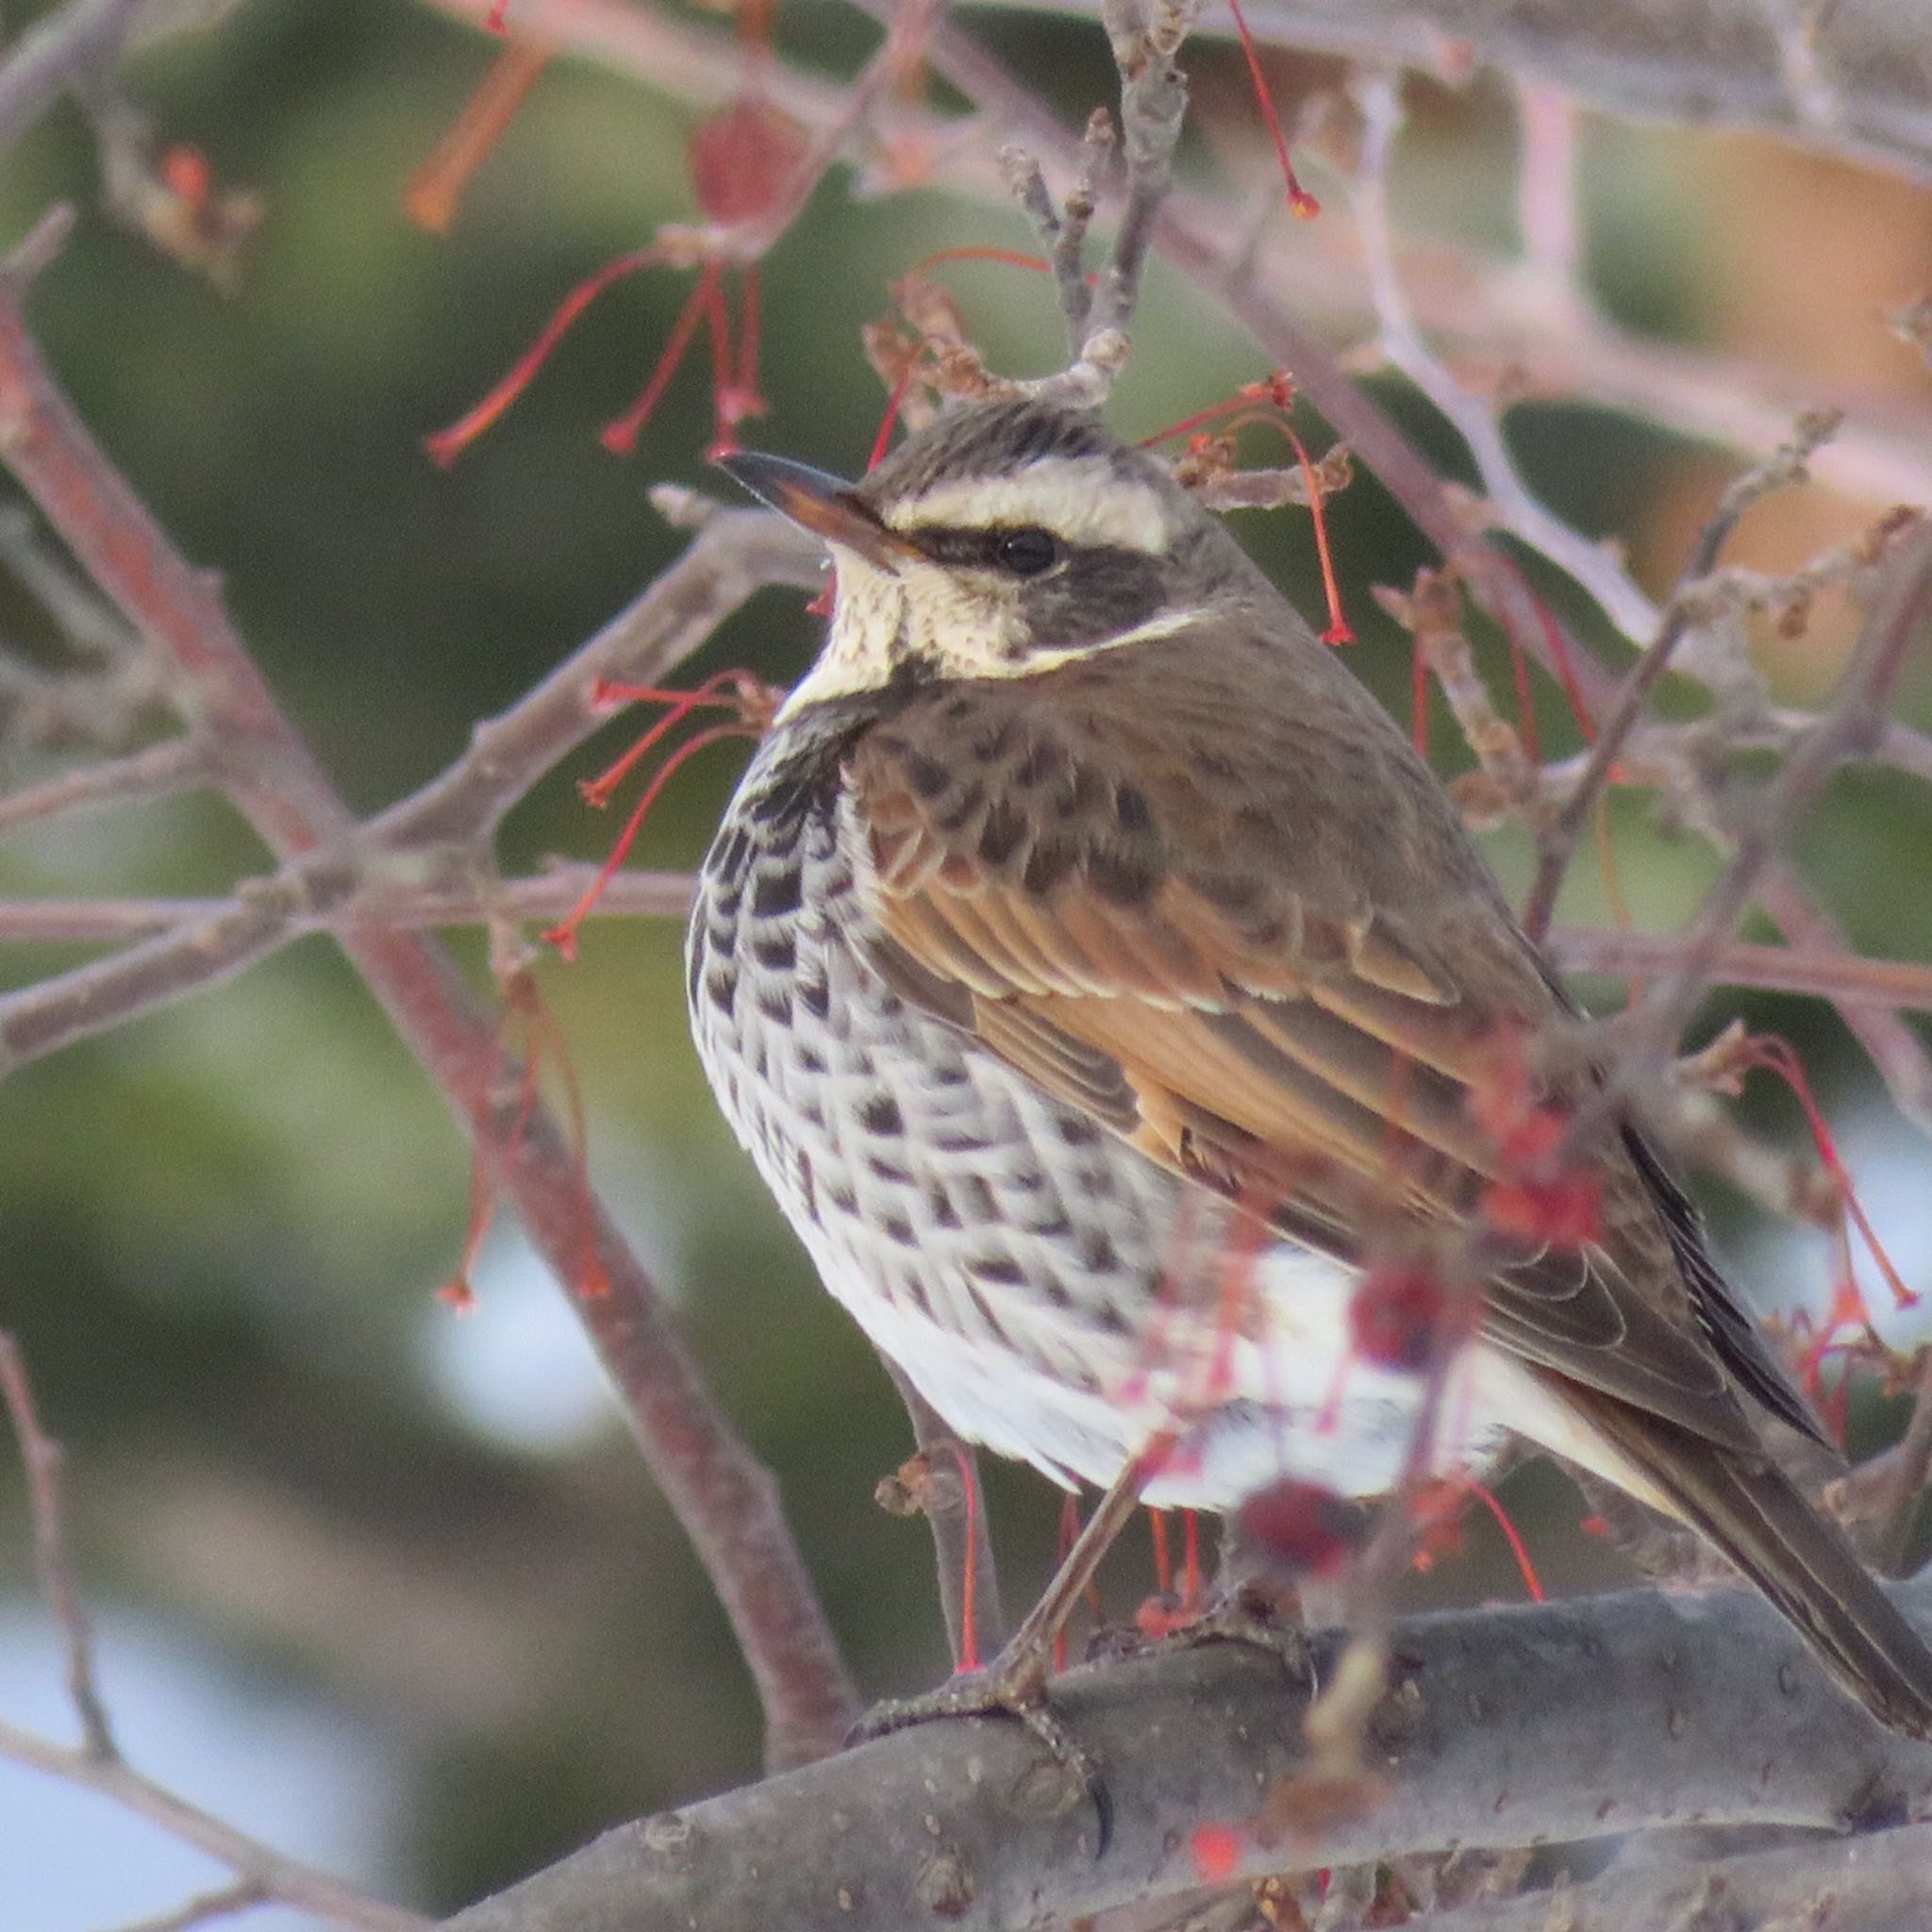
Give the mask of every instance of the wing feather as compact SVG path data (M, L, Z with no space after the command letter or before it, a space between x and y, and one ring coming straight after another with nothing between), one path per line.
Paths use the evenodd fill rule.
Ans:
M1238 689L1207 640L1178 639L1135 649L1162 653L1158 729L1108 653L1016 680L986 680L909 701L850 752L845 776L875 865L874 910L893 983L1041 1086L1179 1174L1264 1208L1286 1232L1353 1262L1366 1241L1468 1221L1501 1162L1470 1101L1507 1047L1562 1032L1568 1013L1419 760L1389 770L1388 722L1346 675L1323 708L1261 655L1242 652ZM1685 1221L1644 1165L1614 1144L1604 1153L1603 1238L1584 1249L1504 1248L1486 1295L1485 1333L1548 1374L1666 1417L1711 1441L1756 1449L1751 1426L1730 1391L1733 1374L1789 1419L1804 1415ZM1374 770L1379 794L1314 788L1313 772Z

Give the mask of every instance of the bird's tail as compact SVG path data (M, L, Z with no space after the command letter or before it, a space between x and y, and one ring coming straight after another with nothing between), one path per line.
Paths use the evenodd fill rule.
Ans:
M1614 1402L1592 1405L1592 1420L1689 1523L1718 1547L1795 1628L1827 1670L1885 1725L1916 1738L1932 1739L1932 1651L1859 1561L1846 1539L1769 1458L1742 1455L1674 1424Z

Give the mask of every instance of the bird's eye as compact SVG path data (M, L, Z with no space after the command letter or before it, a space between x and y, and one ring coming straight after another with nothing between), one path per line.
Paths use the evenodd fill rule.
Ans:
M1038 526L1026 526L1008 532L999 539L995 553L1000 567L1023 576L1037 575L1051 568L1060 558L1059 544L1050 532Z

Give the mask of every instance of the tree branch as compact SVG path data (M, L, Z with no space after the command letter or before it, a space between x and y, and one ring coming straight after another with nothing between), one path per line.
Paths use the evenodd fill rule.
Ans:
M1350 1789L1307 1783L1307 1686L1291 1686L1276 1661L1241 1645L1210 1644L1078 1670L1054 1681L1055 1707L1101 1765L1116 1819L1110 1843L1095 1848L1091 1813L1021 1725L984 1720L940 1722L857 1748L826 1763L620 1829L450 1922L446 1932L727 1932L755 1923L808 1932L900 1932L941 1919L966 1932L1067 1922L1129 1902L1182 1895L1201 1887L1191 1826L1230 1826L1239 1848L1232 1876L1444 1850L1608 1838L1652 1826L1781 1824L1834 1830L1916 1814L1932 1795L1932 1749L1882 1733L1830 1688L1769 1607L1754 1595L1634 1593L1409 1619L1394 1627L1395 1688L1369 1725L1372 1775ZM1897 1592L1923 1628L1932 1629L1932 1586ZM1318 1641L1315 1682L1324 1683L1340 1640Z
M857 1698L778 1505L774 1485L713 1403L654 1286L609 1219L589 1198L568 1141L541 1112L520 1141L504 1181L534 1241L562 1281L575 1281L590 1251L605 1291L572 1299L620 1393L647 1462L713 1579L765 1704L768 1757L775 1763L798 1762L836 1746L849 1726ZM191 569L94 441L51 377L27 333L12 279L0 281L0 454L86 571L192 687L196 714L223 747L228 793L278 857L296 858L353 839L353 816L274 698L226 616L213 582ZM344 951L470 1130L494 1133L503 1066L497 1031L437 941L422 936L360 925L341 936Z
M1932 55L1918 0L1839 0L1824 8L1741 3L1738 0L1575 0L1565 6L1536 0L1245 0L1244 9L1257 39L1264 43L1413 66L1426 72L1476 62L1570 92L1598 109L1690 125L1756 126L1922 180L1932 180ZM1104 0L1026 0L1057 12L1092 18ZM1202 28L1225 36L1230 31L1224 16Z
M1818 1836L1794 1843L1714 1857L1660 1846L1644 1856L1624 1855L1591 1882L1504 1901L1474 1904L1429 1918L1430 1932L1620 1932L1624 1928L1658 1928L1658 1932L1799 1932L1799 1928L1829 1928L1829 1932L1911 1932L1924 1920L1925 1873L1932 1868L1932 1826L1918 1823L1854 1837Z

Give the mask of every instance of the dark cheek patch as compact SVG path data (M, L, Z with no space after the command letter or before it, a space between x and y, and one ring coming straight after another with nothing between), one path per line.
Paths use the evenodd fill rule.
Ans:
M1022 609L1029 652L1058 650L1102 642L1148 621L1158 612L1163 595L1158 560L1144 553L1125 548L1091 547L1071 551L1063 569L1022 591Z

